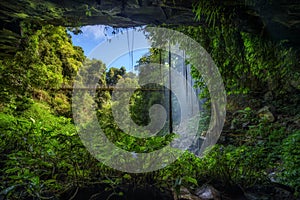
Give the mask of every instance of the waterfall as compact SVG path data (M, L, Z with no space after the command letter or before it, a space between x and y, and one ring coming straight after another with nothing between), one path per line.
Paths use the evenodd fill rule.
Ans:
M175 95L168 91L165 92L166 97L165 99L173 102L166 102L167 107L169 112L171 116L171 121L169 117L168 123L173 123L168 125L178 134L182 136L182 137L175 146L179 145L179 148L186 145L185 140L191 139L188 134L185 133L189 130L180 129L176 129L177 124L181 117L183 119L188 119L188 120L184 120L180 123L187 123L184 127L188 127L189 120L192 120L196 112L195 108L196 109L203 110L203 100L199 100L200 88L194 88L195 81L192 77L191 71L191 65L186 63L185 52L183 51L176 54L169 51L169 68L175 69L183 78L182 80L175 80L178 81L183 81L175 84L182 85L185 93L185 103L179 106L182 108L176 108L178 105ZM198 155L202 144L203 139L200 135L200 133L197 133L197 137L194 140L193 144L189 146L188 150L194 154ZM182 116L182 112L178 114L178 110L182 109L189 109L186 116ZM166 73L169 75L168 80L174 80L170 73ZM198 127L192 127L193 131L197 131ZM197 95L197 100L196 98L192 95ZM172 107L169 106L172 105Z

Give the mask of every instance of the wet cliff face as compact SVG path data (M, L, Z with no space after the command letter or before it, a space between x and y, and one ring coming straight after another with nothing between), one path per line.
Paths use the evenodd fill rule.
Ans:
M48 23L58 25L69 26L79 26L95 24L103 24L118 27L127 27L138 26L148 24L157 25L161 24L178 25L205 25L204 21L202 22L195 22L192 7L198 0L90 0L86 1L82 0L18 0L14 1L8 0L2 0L0 3L0 47L1 52L13 53L16 46L18 46L18 39L21 34L20 25L23 21L32 21L33 23L44 24ZM227 9L227 12L236 11L236 24L240 29L277 40L289 40L293 46L299 46L300 42L298 35L300 31L300 0L295 0L291 1L281 0L229 0L221 1L213 1Z

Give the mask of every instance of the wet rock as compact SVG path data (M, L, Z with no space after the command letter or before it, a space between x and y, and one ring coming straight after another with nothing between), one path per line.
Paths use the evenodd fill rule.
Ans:
M296 200L297 198L293 196L293 190L288 186L283 185L279 183L271 183L273 184L263 186L261 185L252 186L252 187L247 189L244 194L247 200L267 200L271 199L278 200Z
M276 172L272 172L268 174L268 177L270 181L275 183L279 182L278 177Z
M247 200L267 200L270 198L268 196L264 196L261 194L250 193L246 193L244 194Z
M180 191L178 196L174 191L174 200L204 200L202 199L201 198L197 196L192 194L187 188L183 187L182 188L181 186Z
M195 194L203 200L221 200L219 191L217 191L214 187L207 185L205 185L200 188L196 190Z
M270 111L268 106L264 106L264 107L260 109L257 113L260 119L264 120L268 122L274 122L275 120L275 118L271 111Z

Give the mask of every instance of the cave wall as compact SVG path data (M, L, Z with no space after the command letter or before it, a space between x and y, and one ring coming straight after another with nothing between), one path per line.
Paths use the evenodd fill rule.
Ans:
M102 24L117 27L130 27L148 24L155 25L166 24L174 26L181 25L205 25L205 20L199 22L195 22L192 7L198 0L46 0L42 1L38 0L18 0L14 1L8 0L2 0L0 4L0 46L1 54L13 54L19 43L21 35L20 23L23 21L29 21L33 23L43 24L47 23L71 27L98 24ZM217 2L229 10L237 12L236 25L241 29L248 32L252 32L276 40L288 40L293 47L299 47L300 41L299 32L300 34L300 0L294 0L290 1L282 0L227 0Z

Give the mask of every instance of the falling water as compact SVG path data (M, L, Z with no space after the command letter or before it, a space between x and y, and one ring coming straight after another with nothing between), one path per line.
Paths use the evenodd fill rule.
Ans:
M186 142L184 141L190 139L187 132L192 130L176 129L177 124L180 119L178 118L186 119L190 119L187 121L183 121L180 123L187 123L183 127L187 128L188 126L189 120L193 120L193 116L194 118L196 109L204 110L203 105L204 100L199 99L200 89L193 87L195 85L195 81L192 77L191 70L191 65L186 63L185 53L186 52L182 51L176 54L172 53L170 59L169 66L176 70L184 79L182 79L182 83L177 83L175 84L183 85L185 90L186 99L185 104L187 105L179 105L176 102L176 97L171 93L165 92L165 95L171 95L171 98L165 98L173 101L168 104L173 106L169 109L173 110L172 115L172 120L169 120L169 123L173 123L170 126L175 127L173 131L182 136L180 140L180 145L185 146ZM197 136L194 140L193 144L188 148L189 151L197 155L198 155L202 144L203 139L198 131ZM179 109L188 109L188 116L182 116L182 113L178 114ZM198 127L192 127L193 131L197 131ZM196 101L193 97L194 94L198 97ZM181 108L176 108L176 106L181 106ZM177 111L178 112L174 112L174 110ZM172 77L170 77L172 81ZM178 81L180 80L175 80Z

